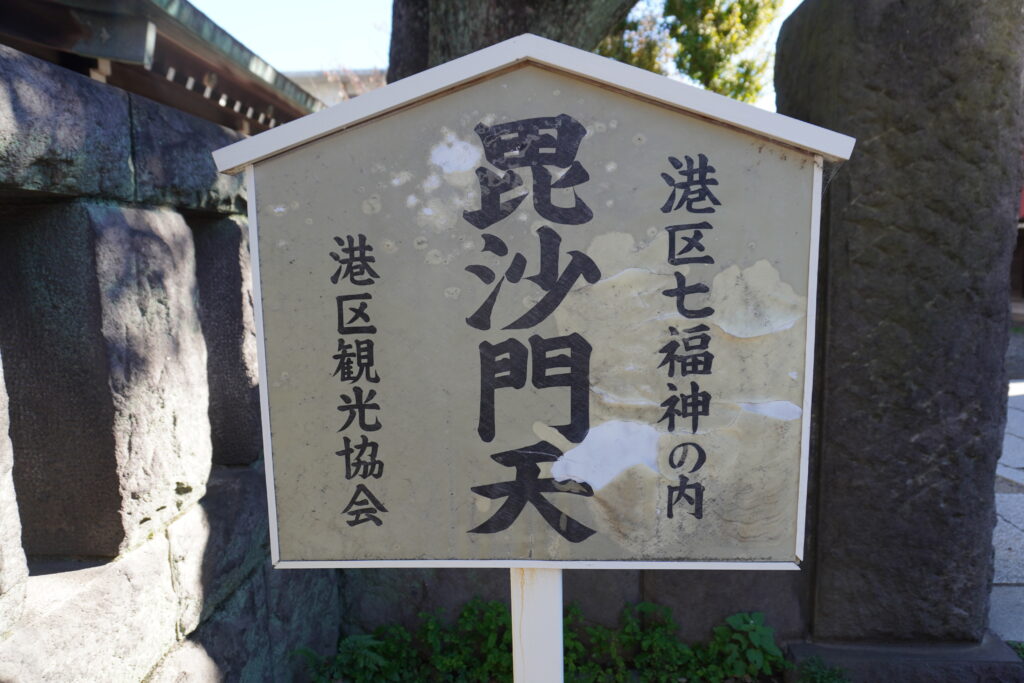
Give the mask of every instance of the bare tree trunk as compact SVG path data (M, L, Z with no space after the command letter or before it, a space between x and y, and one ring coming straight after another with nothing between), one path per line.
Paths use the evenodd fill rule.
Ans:
M523 33L532 33L591 51L628 13L636 0L394 0L392 33L388 81L391 82Z
M424 70L428 68L427 57L427 47L429 39L429 0L393 0L392 15L392 30L387 77L389 83Z

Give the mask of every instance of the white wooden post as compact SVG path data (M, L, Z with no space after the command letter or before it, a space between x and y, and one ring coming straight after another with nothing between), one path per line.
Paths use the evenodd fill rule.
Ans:
M518 683L563 683L563 625L562 602L562 569L545 569L511 568L510 573L514 679Z

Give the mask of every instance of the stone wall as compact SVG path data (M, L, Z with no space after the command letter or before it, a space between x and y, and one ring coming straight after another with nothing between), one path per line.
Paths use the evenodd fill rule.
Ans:
M0 631L0 677L30 680L175 680L180 672L207 678L288 680L300 666L287 652L299 646L332 649L340 626L349 634L394 621L412 624L420 611L446 607L451 612L472 597L508 600L507 570L282 571L269 569L247 237L241 177L216 174L209 152L238 139L232 132L0 46L0 214L0 348L7 377L17 508L4 478L11 456L0 443L0 538L18 538L18 512L33 575L26 582L21 547L5 542L0 570ZM672 606L686 640L706 638L712 627L732 612L763 610L784 637L798 638L806 631L806 591L799 575L785 573L582 571L565 573L565 596L594 621L614 625L623 604L649 600Z
M239 139L232 131L0 46L0 523L0 681L292 680L305 668L292 652L302 646L329 653L336 644L341 616L339 571L279 571L270 568L257 393L257 373L242 182L216 172L209 152Z
M296 647L330 652L340 631L363 632L383 623L412 623L420 610L456 607L473 596L508 600L508 573L503 570L273 570L269 565L244 193L240 178L217 175L209 152L238 139L231 131L0 46L0 681L287 680L301 676ZM579 602L590 619L612 625L623 603L649 600L672 606L685 640L697 640L733 611L763 611L783 639L832 639L863 680L950 680L974 675L1021 681L1020 667L1005 648L993 654L983 637L991 571L992 485L1005 398L998 348L1006 338L1005 283L1019 162L1020 58L1004 61L1020 18L996 16L1007 8L945 0L936 6L933 32L911 31L913 9L888 0L816 0L794 14L780 42L780 110L861 138L854 158L831 185L824 216L820 383L808 516L808 558L800 572L573 571L565 574L565 598ZM906 650L842 649L865 640L909 643ZM927 669L941 643L946 661L975 663Z

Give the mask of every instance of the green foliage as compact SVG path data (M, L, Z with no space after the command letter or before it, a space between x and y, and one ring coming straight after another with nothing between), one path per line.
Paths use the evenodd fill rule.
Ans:
M502 603L475 599L466 604L453 625L444 624L439 614L421 613L419 627L414 634L399 625L381 626L371 635L360 634L347 636L340 641L337 653L332 657L322 658L307 649L297 651L307 660L314 683L333 683L342 679L354 683L383 681L400 683L425 681L460 683L475 681L512 681L511 625L508 607Z
M436 614L420 614L422 624L417 634L417 640L425 649L425 667L421 667L419 680L450 681L510 681L512 674L512 643L511 620L508 608L502 603L475 599L466 604L453 627L446 626Z
M643 681L662 682L677 681L693 660L692 650L676 638L677 624L672 620L670 610L665 607L646 602L633 606L626 606L620 616L620 628L612 629L601 626L583 626L579 608L570 605L565 616L564 660L567 679L579 681L628 681L634 676Z
M340 641L337 652L333 658L322 658L306 648L298 651L306 660L311 670L311 680L315 683L331 683L344 679L350 681L383 681L401 683L411 683L420 680L416 674L419 663L418 653L412 648L412 635L401 626L389 625L376 630L373 635L358 634L349 636Z
M1024 661L1024 642L1007 641L1007 643L1016 653Z
M783 670L789 666L774 640L774 630L764 624L763 613L740 613L728 617L725 625L713 628L713 638L707 646L695 650L697 665L691 674L697 680L719 683L728 679L754 680L761 675L770 675Z
M798 679L799 683L851 683L845 670L839 667L830 667L818 656L808 658L797 667Z
M770 49L755 50L754 46L766 27L775 19L782 0L666 0L660 9L650 0L646 0L637 5L626 20L620 23L598 46L597 53L658 73L667 73L666 66L672 61L679 72L708 90L747 102L754 102L765 85L765 76L772 53Z
M661 13L651 2L640 2L624 21L619 22L601 42L596 49L596 53L663 75L668 75L667 65L671 62L676 51L676 46L671 39Z
M735 614L715 630L711 643L691 648L676 639L677 627L668 608L647 602L623 608L618 629L584 624L579 608L571 605L564 616L564 656L566 679L583 683L605 683L635 681L666 683L680 681L751 681L781 673L788 665L774 641L774 632L763 623L763 614ZM312 680L317 683L386 681L485 682L512 681L511 628L509 610L503 603L473 599L463 609L453 625L445 624L437 614L423 613L415 635L399 625L379 628L371 635L352 635L341 640L336 655L324 659L309 650L298 651L310 665ZM809 679L826 683L844 679Z
M759 36L762 31L776 16L781 0L666 0L664 13L667 20L669 35L681 46L675 57L679 70L709 90L745 101L753 101L759 93L770 55L764 54L754 58L740 56Z

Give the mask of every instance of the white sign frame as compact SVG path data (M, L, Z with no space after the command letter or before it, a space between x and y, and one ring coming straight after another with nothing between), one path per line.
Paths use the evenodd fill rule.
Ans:
M219 171L233 174L244 169L247 194L254 307L259 362L260 398L270 530L271 557L274 568L412 568L615 569L713 570L799 570L804 546L814 355L819 229L823 162L849 159L854 139L785 117L536 36L524 35L436 68L214 152ZM460 87L525 62L562 72L691 114L810 153L814 159L808 263L806 344L796 538L792 561L667 561L577 560L573 561L483 560L377 560L281 561L276 504L260 269L255 164L316 139Z

